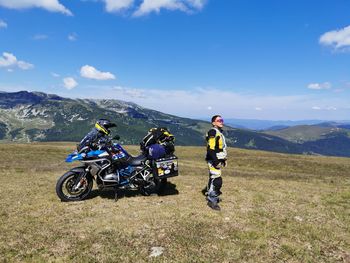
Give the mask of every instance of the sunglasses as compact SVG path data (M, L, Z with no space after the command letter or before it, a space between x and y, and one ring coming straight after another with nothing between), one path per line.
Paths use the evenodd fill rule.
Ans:
M224 123L224 120L222 119L219 119L215 120L215 122Z

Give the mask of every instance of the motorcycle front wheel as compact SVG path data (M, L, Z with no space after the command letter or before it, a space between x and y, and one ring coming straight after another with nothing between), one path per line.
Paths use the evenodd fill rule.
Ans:
M69 171L59 178L56 185L56 193L59 198L64 202L73 201L80 201L86 198L90 193L92 189L93 185L93 179L89 176L85 176L81 178L80 172L74 171Z

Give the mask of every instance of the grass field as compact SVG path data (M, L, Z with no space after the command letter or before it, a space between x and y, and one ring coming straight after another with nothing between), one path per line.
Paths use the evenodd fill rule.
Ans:
M350 160L345 158L301 156L235 149L229 149L229 165L223 172L224 186L220 213L209 209L201 192L207 181L207 169L203 158L205 149L198 147L177 147L176 153L180 159L180 175L170 180L164 195L145 197L132 192L127 193L115 203L113 193L94 191L87 201L66 203L60 202L54 190L57 178L72 166L63 162L66 155L74 148L74 144L62 143L35 144L0 144L0 261L5 262L350 262ZM157 257L149 257L153 247L163 247L163 253ZM125 147L135 154L137 150L136 146Z

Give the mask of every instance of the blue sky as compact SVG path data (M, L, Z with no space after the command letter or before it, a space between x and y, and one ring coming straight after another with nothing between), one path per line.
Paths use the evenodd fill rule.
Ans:
M219 113L228 118L246 118L280 120L322 119L337 120L350 119L350 5L348 0L284 0L69 0L0 0L0 91L30 90L57 94L65 97L96 98L112 98L135 102L146 107L181 116L203 118Z

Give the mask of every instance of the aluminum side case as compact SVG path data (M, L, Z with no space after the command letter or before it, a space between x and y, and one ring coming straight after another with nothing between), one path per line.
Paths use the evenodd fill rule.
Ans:
M178 158L174 155L170 155L172 156L167 156L163 158L157 159L153 161L153 175L161 179L163 178L167 178L171 177L178 176Z

